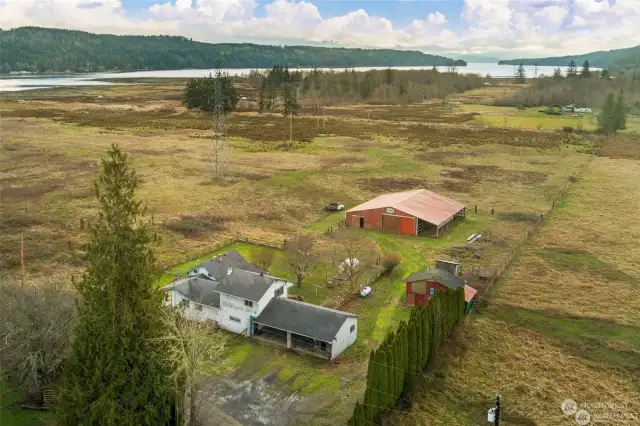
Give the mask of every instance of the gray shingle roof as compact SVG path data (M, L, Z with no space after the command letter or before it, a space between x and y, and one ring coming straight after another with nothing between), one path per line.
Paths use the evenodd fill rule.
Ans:
M234 269L231 275L225 275L220 281L217 287L217 291L251 301L258 302L269 288L273 282L279 280L284 281L284 280L266 275L262 276L258 273Z
M319 340L327 342L332 342L343 323L349 317L357 317L356 315L319 306L287 299L279 298L273 298L256 319L256 322L282 330L289 331Z
M198 277L190 278L174 285L170 285L163 288L164 291L175 290L191 301L216 308L220 308L220 294L216 288L219 284L216 282L211 280Z
M259 273L263 271L255 265L248 262L238 251L234 249L223 254L219 255L204 263L201 265L219 282L227 273L228 267L230 266L234 269Z
M466 281L459 277L443 269L435 268L427 270L411 273L403 282L428 281L432 281L437 282L451 289L455 289L459 287L464 287Z

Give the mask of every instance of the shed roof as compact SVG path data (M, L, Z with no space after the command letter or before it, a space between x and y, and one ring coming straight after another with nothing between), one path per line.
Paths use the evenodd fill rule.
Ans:
M391 207L400 210L437 226L444 224L452 217L466 207L464 204L444 196L425 189L420 189L396 193L384 194L348 210L349 212Z
M217 290L218 282L198 277L194 277L192 278L186 279L170 285L163 287L163 291L176 291L183 295L186 298L191 301L216 308L220 308L220 294Z
M303 302L296 301L282 298L273 298L255 320L258 323L282 330L291 332L326 342L332 342L346 319L350 317L357 317L357 315Z
M279 278L248 271L234 269L230 275L225 275L220 281L216 289L218 292L234 296L251 301L258 302L260 299L275 281L286 281Z
M425 281L431 281L440 283L450 289L455 289L459 287L463 287L466 285L466 281L459 277L443 269L437 268L411 273L404 281L406 282Z
M248 262L236 249L214 257L201 265L219 282L223 277L227 275L228 267L230 266L235 270L242 270L259 273L263 271L258 267Z

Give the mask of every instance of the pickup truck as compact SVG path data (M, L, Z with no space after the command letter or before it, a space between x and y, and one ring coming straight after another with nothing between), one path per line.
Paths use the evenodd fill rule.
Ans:
M344 210L344 206L343 204L335 203L330 203L325 205L325 210L328 211L339 211Z

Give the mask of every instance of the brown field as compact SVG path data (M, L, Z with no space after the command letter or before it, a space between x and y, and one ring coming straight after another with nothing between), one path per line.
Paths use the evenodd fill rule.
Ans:
M483 126L473 120L475 101L505 94L504 87L468 93L470 103L463 108L432 101L414 105L343 105L326 108L326 119L310 109L293 120L294 140L289 142L289 121L279 114L235 113L228 121L231 173L225 178L215 178L208 162L210 120L205 114L187 111L180 103L181 82L147 82L143 85L67 89L0 96L2 215L0 219L0 263L12 276L18 273L20 235L24 237L28 282L81 273L82 264L76 253L77 244L87 239L87 226L97 217L92 180L107 149L115 142L128 153L143 182L137 196L147 205L161 239L157 255L161 264L179 264L236 235L280 241L300 231L322 233L343 217L323 214L324 203L337 200L349 207L384 192L426 187L468 204L470 217L439 240L408 238L373 232L363 234L382 251L399 252L403 262L395 275L377 281L373 298L351 300L344 308L360 315L359 340L336 363L329 365L244 341L231 346L227 361L243 379L267 383L279 402L300 398L288 414L288 421L324 425L344 424L356 400L362 397L368 352L409 312L403 305L403 278L414 270L429 266L438 256L459 259L465 268L497 269L568 184L569 194L490 295L482 294L483 312L471 316L424 379L412 411L391 419L393 424L479 424L495 389L503 392L509 424L547 424L539 417L548 409L560 422L558 398L574 396L580 402L596 401L596 393L637 403L637 382L629 378L640 347L630 331L639 325L633 314L639 307L632 293L640 278L632 260L640 254L632 243L638 236L638 226L631 213L640 207L635 189L639 173L633 134L602 141L594 135ZM324 273L318 272L298 292L314 303L324 303L333 295L324 285ZM482 232L487 240L472 247L463 244L468 234ZM238 249L250 256L257 248L239 243ZM490 368L495 365L501 378L494 386ZM593 158L594 152L621 159ZM286 275L285 267L275 264L276 272Z

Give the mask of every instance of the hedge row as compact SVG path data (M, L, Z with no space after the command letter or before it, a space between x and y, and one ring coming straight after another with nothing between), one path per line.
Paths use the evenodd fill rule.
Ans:
M402 321L395 332L391 330L376 351L372 351L369 360L366 389L363 403L357 402L349 426L364 426L377 422L384 413L393 408L401 395L410 396L420 372L424 370L439 347L464 315L465 309L464 288L459 288L454 291L438 292L430 298L428 307L418 307L413 309L408 322Z

